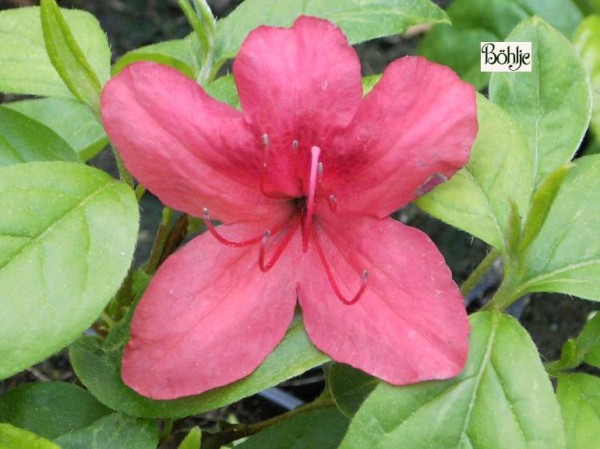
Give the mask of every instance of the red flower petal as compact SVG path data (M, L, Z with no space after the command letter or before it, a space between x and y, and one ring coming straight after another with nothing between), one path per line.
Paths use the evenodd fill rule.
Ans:
M447 67L432 63L421 57L404 57L390 64L373 90L364 100L354 120L347 131L336 142L335 146L340 152L336 165L345 169L343 176L338 174L331 188L337 199L339 211L356 214L370 214L383 218L424 193L438 183L450 177L467 163L477 130L475 91L472 86L462 81Z
M330 22L312 17L299 17L291 28L260 27L251 32L243 44L234 64L233 70L244 114L249 118L257 133L268 135L270 146L269 171L269 184L274 190L291 195L301 195L292 159L292 141L298 141L300 151L309 154L310 146L317 145L325 152L333 150L328 147L332 137L351 121L360 103L362 92L359 60L342 32Z
M167 205L195 216L200 216L204 207L210 208L211 217L228 222L243 220L258 220L262 217L277 215L281 212L281 206L262 195L259 188L263 155L259 137L255 137L248 128L240 112L209 97L197 83L171 68L148 62L130 65L108 83L102 95L102 117L108 135L119 151L127 167L137 179Z
M258 249L256 245L242 248L231 248L218 243L209 233L196 238L162 265L135 310L131 327L131 338L125 349L122 364L122 376L125 383L141 394L154 399L168 399L197 394L235 381L251 373L282 339L293 317L296 300L294 273L295 262L286 253L268 273L262 273L258 267ZM242 241L260 234L265 229L258 226L232 225L219 227L219 231L232 240Z
M366 269L370 273L365 291L354 305L345 305L335 296L314 249L309 251L304 276L300 282L299 299L303 310L305 327L311 340L319 348L337 361L349 364L393 384L407 384L427 380L448 378L458 374L464 366L467 357L469 325L462 298L440 253L425 234L391 219L353 218L350 224L338 221L325 224L318 232L322 246L338 285L347 298L352 298L360 286L361 273Z

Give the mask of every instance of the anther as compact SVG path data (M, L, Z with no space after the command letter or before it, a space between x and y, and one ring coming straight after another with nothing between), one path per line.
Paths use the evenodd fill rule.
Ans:
M334 212L337 210L337 200L334 194L330 194L328 198L328 203L331 211Z
M317 178L319 185L322 181L323 175L323 163L321 162L320 161L317 165Z
M266 250L272 233L268 230L263 234L259 251L259 267L261 271L266 272L270 270L275 264L278 260L282 254L285 248L293 236L300 222L299 220L295 220L295 221L275 251L275 253L269 262L265 264L265 260Z
M262 137L262 142L265 147L269 145L269 138L268 134L263 134Z
M203 219L206 227L209 232L221 243L227 246L234 247L242 247L251 245L260 242L263 237L259 237L245 241L239 242L230 241L219 234L215 226L211 223L210 218L209 209L204 207L203 212Z
M298 140L293 140L292 144L292 148L295 152L298 148L299 144Z

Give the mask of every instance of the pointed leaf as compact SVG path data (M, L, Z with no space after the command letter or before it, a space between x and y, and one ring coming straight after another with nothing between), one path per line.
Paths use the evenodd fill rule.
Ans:
M138 207L131 189L100 171L83 165L58 162L33 162L0 169L0 209L4 212L0 224L0 297L2 301L2 313L0 317L0 379L9 376L45 358L71 342L90 326L119 287L129 267L137 237Z
M438 23L447 21L445 12L428 0L397 1L381 0L291 0L284 2L276 0L246 0L226 18L217 22L216 60L222 60L234 57L247 34L253 29L261 25L290 26L299 15L306 15L324 18L338 25L345 33L351 44L357 43L384 36L403 33L410 25L429 23Z
M152 422L115 413L100 419L88 427L73 432L62 436L54 441L60 445L61 449L153 449L157 447L159 442L158 430L156 424Z
M110 411L96 400L91 394L81 388L74 385L62 382L42 382L22 385L0 397L0 422L9 423L21 428L29 430L44 438L53 439L72 431L86 427L102 417L108 415Z
M597 313L594 317L585 324L580 334L576 340L576 345L578 350L582 355L585 362L593 366L600 368L600 314Z
M524 226L522 239L519 244L519 252L523 253L538 234L553 204L557 194L567 173L575 165L571 164L564 164L556 169L543 179L537 190L533 196L530 209Z
M0 11L0 33L2 44L0 48L0 91L13 93L68 98L73 98L73 94L65 84L51 62L46 51L40 18L40 7L27 7ZM96 18L89 13L77 10L61 10L64 17L78 45L87 57L94 72L102 85L110 77L110 51L106 37Z
M525 271L520 292L551 291L574 295L593 300L600 300L600 241L597 237L597 222L600 215L600 154L576 159L576 166L568 172L539 233L529 247L525 260Z
M50 60L62 79L74 96L94 109L99 110L100 93L102 87L99 80L73 35L55 0L41 0L40 7L42 28L46 50Z
M178 447L178 449L200 449L202 433L200 428L196 426L196 427L192 428L188 434L181 443Z
M573 42L588 71L592 88L593 105L591 125L596 137L600 136L600 16L594 14L582 21L573 38ZM600 15L600 1L598 2L599 8L597 12Z
M487 100L482 96L478 96L478 112L479 130L468 165L447 182L440 185L427 195L418 200L417 204L428 213L485 241L499 250L504 251L504 241L512 200L521 212L527 210L530 196L533 188L532 175L532 159L526 141L517 125L507 113Z
M314 448L325 449L337 449L348 426L348 421L336 408L329 408L304 413L284 421L269 428L248 439L244 442L236 446L236 449L263 449L267 448L288 449L310 449Z
M519 24L505 40L510 41L526 41L532 43L532 71L528 73L494 73L491 78L489 91L491 100L509 112L519 125L527 139L534 158L534 177L537 184L549 173L561 165L570 161L577 150L589 123L591 111L591 97L589 83L584 65L567 39L540 18L534 17Z
M419 49L420 54L434 61L450 66L464 79L480 89L488 83L490 73L480 72L480 43L487 41L503 41L513 28L521 21L532 16L540 16L566 36L571 36L575 28L581 20L581 13L571 0L546 0L542 1L520 0L454 0L447 11L453 26L443 24L437 25L424 37Z
M94 338L84 337L75 342L70 349L70 359L76 373L81 381L98 400L113 409L133 416L146 417L176 418L204 412L229 404L256 393L302 373L327 361L327 357L316 349L308 339L300 321L293 324L283 340L253 374L235 383L209 391L201 395L166 401L157 401L141 396L123 384L120 373L122 349L128 338L128 323L121 322L111 333L103 346Z
M542 366L537 350L526 331L511 317L498 313L483 312L472 315L471 349L468 363L463 373L455 379L417 384L405 387L394 387L382 383L369 396L353 419L340 449L395 449L401 447L447 449L566 449L560 411L549 380Z
M569 449L590 449L598 446L598 435L600 435L600 379L591 375L580 373L573 374L563 374L558 379L557 397L560 404L565 425L566 436Z
M379 380L347 365L336 363L328 371L327 385L334 400L339 410L347 417L352 417L358 410L364 401L380 382Z
M55 444L26 430L20 429L9 424L0 423L0 448L5 449L63 449Z
M6 166L25 162L40 161L56 161L79 162L79 158L73 149L59 136L53 130L21 113L0 106L0 166Z
M19 101L5 104L2 106L21 113L47 126L61 137L78 153L80 158L85 161L93 157L109 143L102 126L89 107L75 100L55 98L43 98Z

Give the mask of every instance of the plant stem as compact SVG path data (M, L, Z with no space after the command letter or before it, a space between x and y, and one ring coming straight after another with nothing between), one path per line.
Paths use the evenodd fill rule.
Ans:
M117 149L111 144L111 148L115 158L119 174L121 180L127 184L130 188L134 189L134 185L133 178L125 166L121 157Z
M171 254L179 247L187 235L188 221L188 214L182 214L175 223L167 236L161 255L158 265L159 265Z
M165 244L169 235L169 229L174 211L171 208L165 207L162 212L162 218L158 228L157 232L145 270L147 274L151 275L155 273L161 261Z
M463 283L460 290L462 295L466 297L475 287L483 277L488 271L500 255L499 251L495 249L492 249Z
M299 415L310 411L334 406L333 398L328 396L316 400L288 412L255 424L243 425L237 425L214 434L210 434L203 438L202 442L201 449L217 449L224 445L239 439L251 436L261 431Z
M106 311L102 311L100 317L105 323L108 327L109 329L113 327L116 323L113 319Z
M520 290L514 276L505 271L505 276L500 286L490 301L483 306L480 310L485 311L493 310L498 311L503 311L521 296Z

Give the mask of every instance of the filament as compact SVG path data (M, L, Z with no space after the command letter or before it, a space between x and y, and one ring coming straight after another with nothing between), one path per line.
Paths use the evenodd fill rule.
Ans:
M265 264L265 260L266 250L268 244L272 233L268 230L265 232L262 238L259 253L259 267L261 271L266 272L270 270L275 264L278 260L282 254L287 245L293 236L300 222L299 220L295 220L291 228L287 232L283 239L277 248L274 255L269 262Z

